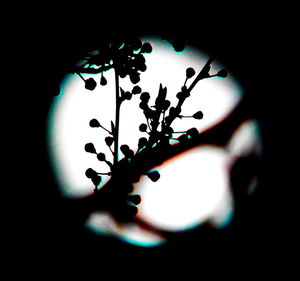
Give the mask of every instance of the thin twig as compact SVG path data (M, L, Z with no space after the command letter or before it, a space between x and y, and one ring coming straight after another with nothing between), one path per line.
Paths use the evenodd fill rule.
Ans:
M111 173L110 172L104 173L97 172L98 175L111 175Z
M112 135L112 132L107 129L100 124L100 127L110 134Z
M111 152L114 157L114 153L110 146L108 146L110 151L111 151Z
M186 91L189 94L199 81L205 78L208 78L207 74L210 68L210 65L214 58L210 57L202 69L194 80ZM183 98L178 100L178 103L176 107L177 110L180 110L184 102L189 95L187 95L187 96ZM169 116L170 118L167 123L166 126L167 127L171 126L172 122L179 116L177 115L173 115L175 116Z

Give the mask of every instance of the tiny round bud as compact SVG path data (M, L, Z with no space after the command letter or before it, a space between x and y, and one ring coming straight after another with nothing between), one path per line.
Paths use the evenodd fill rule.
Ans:
M132 98L132 94L128 91L126 92L125 92L123 96L126 100L130 100Z
M91 179L94 185L97 187L100 183L102 179L102 177L96 174L97 175L94 175Z
M146 146L147 142L147 139L144 137L143 137L139 139L138 148L142 148L142 147Z
M146 132L147 130L147 125L144 123L143 123L139 126L139 130L142 132Z
M150 97L150 94L147 92L143 92L140 97L141 100L146 102L149 101Z
M160 177L160 175L158 171L155 171L147 173L147 175L150 180L154 182L158 181L158 180Z
M220 70L217 74L217 76L223 78L227 77L228 73L228 71L224 69Z
M150 43L147 42L143 44L141 49L140 52L143 53L151 53L152 51L152 47Z
M134 86L132 90L132 94L140 94L141 92L142 91L140 87L136 85L137 86Z
M95 147L94 147L93 143L87 143L84 148L85 148L85 151L91 153L96 153Z
M94 128L99 127L100 127L100 124L97 119L92 119L92 121L91 119L89 123L90 127Z
M185 96L183 92L178 92L176 95L176 96L179 100L184 98L184 96Z
M135 39L130 42L130 46L131 46L133 50L137 50L141 48L142 47L142 43L140 39L138 38L136 39Z
M140 204L141 200L141 196L139 195L129 195L128 198L128 200L132 203L136 205Z
M183 92L187 91L187 86L182 86L181 89L182 93Z
M105 141L108 146L111 146L113 143L114 139L111 137L107 137L106 136Z
M121 144L120 149L122 152L122 153L126 154L126 151L127 153L130 149L129 146L125 144L126 145L122 145Z
M186 132L189 136L193 137L196 137L199 133L197 129L196 128L192 128L186 131Z
M98 153L97 155L97 159L100 161L105 161L106 159L105 154L103 153Z
M85 88L92 91L93 90L95 89L97 85L96 81L92 78L88 78L90 79L85 80Z
M186 71L186 76L188 79L193 77L195 74L195 70L191 67L189 68L187 68Z
M100 83L103 87L104 86L107 85L107 81L105 77L103 76L101 76Z
M130 80L133 84L137 84L140 80L140 74L138 72L134 72L130 74Z
M203 118L203 114L202 111L200 111L196 112L193 116L193 118L198 119L199 120Z
M88 168L85 173L86 177L91 178L96 175L98 174L91 168Z

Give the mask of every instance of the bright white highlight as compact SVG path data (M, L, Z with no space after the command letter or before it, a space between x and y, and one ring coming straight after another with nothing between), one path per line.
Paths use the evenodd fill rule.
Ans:
M143 200L139 207L139 214L140 218L156 227L168 231L176 231L185 230L201 224L207 221L216 227L224 227L229 223L233 214L234 208L229 176L232 165L239 157L248 155L251 153L261 154L261 145L259 140L257 122L253 120L248 120L238 127L229 142L227 146L223 148L209 145L203 145L188 151L169 161L157 168L161 174L161 178L155 183L151 182L147 177L143 177L141 181L135 185L136 191L142 196Z
M157 167L161 175L160 180L154 183L145 176L135 187L135 191L142 195L142 202L139 206L138 217L158 229L168 231L181 231L196 227L207 221L216 228L225 227L231 220L234 210L234 206L229 179L229 171L236 158L261 151L261 147L258 134L258 123L253 120L247 120L237 129L225 148L208 145L199 146ZM143 246L158 246L166 240L157 234L139 227L133 224L117 224L111 216L106 213L95 213L90 216L87 225L92 230L105 235L112 235L130 243Z
M146 247L152 247L160 245L165 242L165 239L161 236L150 231L144 229L133 223L127 223L121 224L116 222L112 216L105 212L98 212L91 214L86 224L88 228L97 233L104 235L111 235L117 237L122 240L130 243Z
M58 175L58 181L63 193L67 197L80 197L85 196L93 192L93 187L89 179L85 175L86 168L92 168L98 171L105 172L109 171L107 165L102 162L99 162L95 156L84 151L84 145L89 142L94 142L97 152L104 152L109 160L111 153L105 144L104 139L108 134L106 131L89 127L89 121L94 118L98 119L103 126L110 130L110 121L114 120L115 110L115 96L114 98L115 87L113 82L114 76L112 71L106 73L106 77L111 83L104 87L99 86L92 92L84 88L84 82L76 75L68 75L62 85L62 96L57 97L50 112L49 127L49 143L53 160L53 165ZM102 177L105 179L102 184L106 183L108 178ZM82 75L87 79L90 75ZM97 79L95 74L93 77Z
M159 170L161 177L156 183L151 182L147 177L143 178L140 183L136 185L136 191L140 193L143 199L139 209L139 216L148 222L161 229L172 231L187 229L193 227L206 219L217 210L217 208L223 201L229 197L229 182L227 168L227 157L223 150L219 148L210 146L204 146L190 151L181 155L161 166Z

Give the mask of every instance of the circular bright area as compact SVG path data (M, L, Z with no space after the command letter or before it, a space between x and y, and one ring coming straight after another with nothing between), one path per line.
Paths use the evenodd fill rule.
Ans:
M140 193L143 199L139 207L139 216L146 221L161 229L171 231L186 230L209 218L223 201L228 199L229 187L229 183L227 167L227 156L223 149L210 146L204 146L189 151L170 160L160 167L158 167L161 177L158 182L153 183L145 176L136 187L136 191Z
M240 125L227 147L218 147L207 144L197 147L164 162L161 166L155 167L160 173L160 179L155 183L145 176L135 185L135 192L143 196L137 217L159 230L170 231L179 231L191 229L206 221L217 227L225 226L229 222L234 210L234 204L230 189L229 170L233 161L239 156L259 149L259 134L257 124L253 121ZM85 80L93 76L98 86L92 91L85 89L83 80L76 74L67 74L61 85L61 94L54 98L49 114L48 139L49 153L53 168L62 196L69 198L84 197L93 194L94 186L85 175L85 171L90 168L102 173L110 172L105 162L98 161L96 156L84 150L84 144L92 142L95 146L97 153L103 152L108 160L113 161L113 156L104 140L108 135L106 130L99 128L92 128L88 125L91 119L97 119L105 129L111 130L111 123L115 118L115 91L114 70L103 72L108 84L102 87L99 82L101 78L101 74L81 74ZM154 104L160 85L167 88L167 99L171 102L171 106L176 106L178 100L176 95L184 84L187 68L193 67L197 76L210 56L188 45L182 52L176 52L169 42L155 38L143 38L143 42L151 42L152 52L145 55L147 70L141 74L141 80L137 85L141 87L142 91L150 94L149 105ZM227 78L214 77L200 81L193 89L190 96L183 105L181 115L190 116L201 110L204 115L203 119L185 118L175 120L171 125L175 132L185 131L193 127L197 128L200 133L211 128L225 119L232 111L243 97L242 89L230 70ZM119 225L109 213L92 213L89 218L86 225L96 233L115 236L127 242L143 246L159 245L165 241L164 237L133 223L124 225ZM119 145L126 144L133 150L137 151L139 138L149 136L139 131L140 124L146 122L145 116L139 106L140 100L139 95L133 95L132 99L123 103L121 107ZM120 80L120 87L125 91L131 91L134 86L127 77ZM210 75L215 74L224 67L220 62L212 61ZM111 178L104 175L100 188ZM187 88L193 79L187 83Z
M97 85L96 89L92 91L85 89L82 79L76 74L67 75L61 85L61 95L55 97L49 113L49 120L48 135L50 156L58 182L59 187L63 195L67 197L81 197L93 193L93 187L89 179L85 175L86 168L92 168L98 171L107 172L107 168L105 164L98 161L94 155L84 152L84 145L89 142L94 142L97 152L104 152L109 160L112 156L103 139L108 135L106 131L89 127L89 121L95 117L101 124L109 130L115 115L115 94L114 73L112 69L103 74L108 82L106 86ZM198 74L207 61L209 56L188 45L183 52L175 52L170 43L154 38L146 38L142 40L152 43L153 51L145 55L147 70L141 74L141 80L138 84L143 90L150 93L150 103L155 101L160 83L167 88L167 98L173 105L177 103L176 95L180 90L184 82L186 69L192 66ZM193 90L190 97L182 108L182 115L191 115L200 110L204 113L204 117L201 121L189 117L174 121L172 125L174 131L183 131L195 126L200 132L219 122L227 116L239 101L242 95L242 90L233 76L229 74L226 79L216 77L200 81ZM140 124L146 122L142 111L139 107L140 100L138 96L133 96L132 100L124 102L121 107L119 144L129 144L133 150L137 150L138 140L142 136L147 137L147 133L141 133L138 128ZM126 91L131 91L133 86L127 77L120 80L120 86ZM224 67L220 63L213 61L210 73L214 74ZM92 76L98 83L102 75L82 74L87 79ZM103 186L110 178L103 176Z

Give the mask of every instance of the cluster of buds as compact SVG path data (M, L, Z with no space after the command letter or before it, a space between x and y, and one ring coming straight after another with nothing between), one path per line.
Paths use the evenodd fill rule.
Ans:
M167 99L167 87L160 85L154 104L150 104L150 96L149 92L143 91L139 85L134 85L132 89L127 91L119 86L118 79L127 77L128 75L132 84L137 84L140 80L140 73L147 69L143 54L152 52L152 46L148 43L142 43L139 39L133 40L118 41L102 46L101 52L97 51L87 58L86 62L74 71L85 81L85 88L92 91L97 86L97 82L92 78L85 79L80 73L90 73L92 74L101 73L100 85L106 86L107 81L102 73L112 68L115 70L116 88L116 118L115 122L111 121L111 128L110 130L101 125L97 119L90 120L89 124L91 128L100 128L104 130L108 133L104 140L106 144L113 156L114 161L110 162L105 154L97 151L93 143L87 143L84 148L86 152L96 155L98 160L107 164L109 171L103 173L97 172L91 168L87 169L85 174L93 183L95 187L95 192L105 194L105 188L99 188L103 175L110 176L111 185L108 194L112 194L116 200L112 200L115 207L111 209L113 214L117 217L121 218L123 213L127 213L129 217L134 215L138 212L136 207L141 201L140 195L132 194L133 188L132 183L139 181L140 175L147 175L149 179L155 182L161 177L158 171L139 169L136 164L140 156L150 154L156 146L166 149L171 145L169 140L176 140L180 143L185 144L189 139L198 137L198 130L195 128L191 128L183 132L175 132L172 127L172 124L175 119L192 118L199 120L203 119L203 111L198 111L191 115L186 116L181 114L182 105L190 97L192 89L200 80L217 76L223 78L227 77L227 71L223 69L216 74L212 75L209 74L211 57L200 72L187 88L187 82L196 75L196 71L190 67L185 70L185 79L180 91L176 95L178 101L176 105L171 105L171 101ZM121 103L132 100L133 96L139 96L140 100L139 106L145 116L146 122L138 125L139 131L148 134L148 136L139 138L137 151L135 151L126 144L118 145L119 123L119 114ZM119 149L123 156L123 159L118 160ZM178 139L173 136L180 133ZM98 66L95 68L91 66Z
M140 39L125 40L119 40L102 44L99 49L88 56L84 58L83 62L75 67L74 72L78 74L85 84L85 88L92 91L96 88L97 84L94 78L85 79L81 74L83 73L96 74L101 73L101 77L99 83L103 86L107 85L107 80L104 76L104 72L113 68L117 71L118 75L122 78L129 76L131 82L136 85L140 80L140 72L144 72L147 68L145 62L144 54L153 52L151 44L147 42L143 43Z

